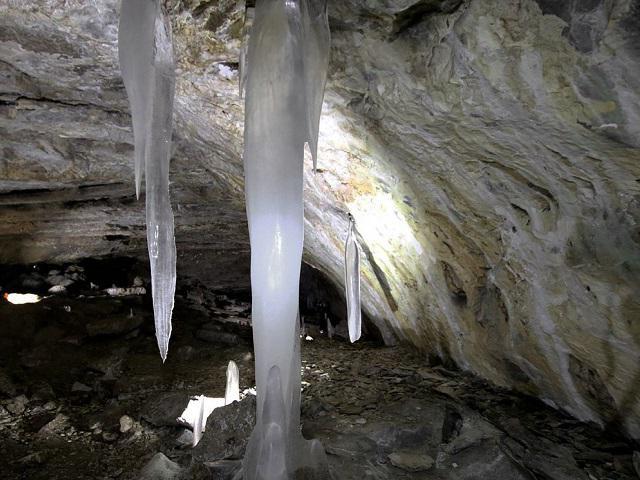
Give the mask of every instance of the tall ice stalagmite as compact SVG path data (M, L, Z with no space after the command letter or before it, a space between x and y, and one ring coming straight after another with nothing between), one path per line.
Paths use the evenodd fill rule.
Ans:
M303 466L324 465L324 453L318 444L304 441L301 435L299 421L300 397L300 364L298 311L300 270L303 246L303 163L305 142L312 144L317 137L319 115L325 81L329 42L317 38L317 22L322 24L320 30L326 27L326 0L257 0L249 44L246 71L245 135L244 142L245 189L251 248L252 317L255 353L257 397L257 422L243 463L245 479L289 479Z
M175 83L175 68L170 21L163 11L159 0L122 0L118 44L121 69L131 108L134 135L136 192L140 191L141 174L144 166L145 178L147 237L151 269L153 302L157 341L162 359L166 360L171 329L171 317L173 308L176 277L176 255L173 215L169 198L169 168Z

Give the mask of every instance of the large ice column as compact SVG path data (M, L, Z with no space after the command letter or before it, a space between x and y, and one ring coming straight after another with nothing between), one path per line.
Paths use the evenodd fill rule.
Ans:
M245 190L251 247L252 317L255 355L257 396L257 421L244 461L244 478L251 480L260 478L289 479L301 465L309 464L313 446L314 463L322 463L323 454L318 453L318 444L307 444L302 439L299 425L300 383L299 328L298 319L299 285L303 240L303 171L304 143L318 135L310 126L309 112L318 110L315 106L321 95L309 93L309 65L321 63L304 57L317 54L318 48L307 48L307 42L313 34L311 12L326 12L326 0L319 0L311 7L307 0L257 0L249 44L246 71L245 134L244 166L245 170ZM321 89L324 85L323 81L314 83Z
M170 22L162 10L159 0L123 0L119 36L119 54L123 76L130 102L133 120L135 153L136 189L138 193L143 165L145 174L147 236L151 269L153 302L157 341L162 359L166 360L171 329L171 318L174 301L176 274L176 255L173 215L169 198L169 167L175 82L175 69Z
M361 314L360 291L360 251L356 237L355 224L353 218L349 215L349 228L345 244L345 292L347 307L349 338L352 343L358 340L361 335Z
M258 423L261 418L269 370L274 366L279 367L284 398L288 398L291 387L289 380L293 350L298 309L298 295L303 239L303 149L306 133L301 29L299 9L296 2L281 0L259 0L256 5L255 18L249 43L245 114L245 187L251 247L252 315L256 363L256 384L258 392Z

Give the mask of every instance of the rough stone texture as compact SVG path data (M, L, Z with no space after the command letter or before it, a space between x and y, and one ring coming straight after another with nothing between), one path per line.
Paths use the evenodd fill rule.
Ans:
M329 3L333 41L328 91L321 124L319 174L306 173L306 260L337 284L342 285L342 250L348 211L354 214L364 252L363 295L366 312L389 342L401 339L500 384L531 393L583 419L615 424L640 438L639 301L640 239L640 1L456 0L337 0ZM130 117L116 58L117 1L0 0L0 263L66 260L83 256L144 255L143 204L134 201ZM248 285L248 246L242 190L242 103L237 94L237 63L243 1L174 0L167 2L172 16L179 67L171 193L176 219L179 276L195 276L215 287Z
M207 419L205 430L201 439L193 450L193 457L199 461L206 462L215 462L221 460L242 459L255 424L256 401L254 396L250 395L240 401L234 402L228 405L215 409Z
M174 480L180 477L182 470L178 464L172 461L163 454L158 452L141 471L138 480Z

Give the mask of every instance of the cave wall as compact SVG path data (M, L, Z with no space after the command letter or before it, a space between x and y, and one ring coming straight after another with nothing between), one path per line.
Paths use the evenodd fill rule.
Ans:
M321 123L319 173L313 174L307 157L305 261L342 286L342 249L349 211L354 215L365 256L363 268L364 308L387 342L404 341L497 383L534 394L580 418L621 427L640 438L640 226L640 0L421 0L330 0L330 17L333 40L328 89ZM117 66L116 32L118 4L115 0L0 1L0 263L60 261L86 256L145 255L142 203L134 201L131 124L124 89ZM237 66L244 2L237 0L174 0L166 2L173 21L178 72L171 182L181 277L195 276L217 288L248 284L248 243L242 188L242 102L237 93Z

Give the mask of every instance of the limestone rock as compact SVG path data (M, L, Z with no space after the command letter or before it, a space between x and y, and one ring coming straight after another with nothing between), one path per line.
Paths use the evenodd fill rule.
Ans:
M640 340L638 282L640 271L640 12L636 0L551 1L547 0L399 1L336 0L329 2L332 43L328 88L320 126L319 174L305 173L305 258L342 291L342 246L347 225L346 212L353 213L362 239L362 309L388 343L403 341L494 382L533 394L581 419L607 424L621 420L627 433L640 438L640 408L636 376ZM67 2L38 1L0 3L0 101L0 169L0 263L27 263L113 255L145 256L144 207L134 200L131 123L117 61L116 32L119 1ZM181 67L176 90L175 147L170 172L180 276L197 278L215 288L248 286L249 257L242 174L242 102L236 91L243 2L170 2L176 51Z
M178 426L177 420L188 405L191 396L185 393L173 392L162 392L153 396L142 408L142 418L148 422L156 426Z

